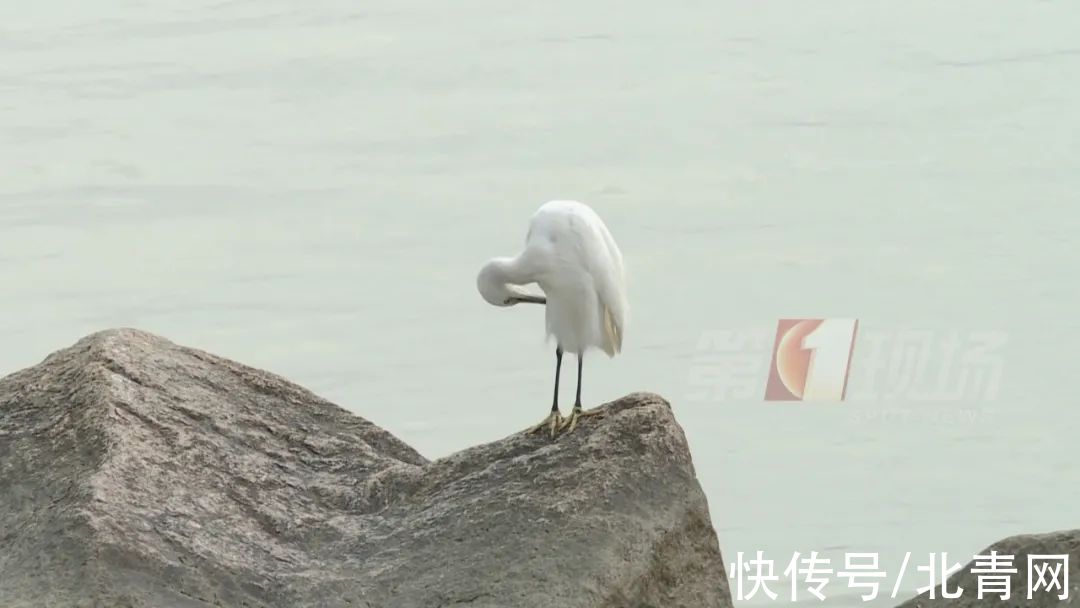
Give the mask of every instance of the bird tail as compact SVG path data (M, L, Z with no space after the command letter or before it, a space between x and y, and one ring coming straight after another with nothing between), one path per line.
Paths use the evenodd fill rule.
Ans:
M612 357L617 353L621 352L622 342L622 331L608 307L604 307L603 312L603 325L605 337L604 349L607 354Z

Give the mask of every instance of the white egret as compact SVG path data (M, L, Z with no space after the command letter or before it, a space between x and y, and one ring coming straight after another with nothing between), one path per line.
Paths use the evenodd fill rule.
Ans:
M481 295L490 304L502 307L523 303L546 304L546 332L556 340L556 364L554 396L550 415L532 430L550 429L553 438L559 429L573 430L583 413L581 402L582 367L584 354L589 348L598 348L612 357L621 350L628 310L622 255L614 239L600 217L587 205L574 201L551 201L541 206L531 219L524 250L516 257L501 257L490 260L481 269L477 279L477 285ZM562 418L558 405L559 377L564 350L577 355L578 371L576 397L571 416ZM520 286L537 283L545 296L530 294Z

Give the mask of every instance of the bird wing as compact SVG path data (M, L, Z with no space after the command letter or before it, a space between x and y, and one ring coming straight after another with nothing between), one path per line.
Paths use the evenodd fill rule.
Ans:
M583 238L585 263L588 270L593 279L600 303L601 327L605 340L604 349L610 357L621 351L628 311L628 305L625 290L625 274L622 254L606 226L595 213L591 213L590 221L586 222L587 229L593 233Z

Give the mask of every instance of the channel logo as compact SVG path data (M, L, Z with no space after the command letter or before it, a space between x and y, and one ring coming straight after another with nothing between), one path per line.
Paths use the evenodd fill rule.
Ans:
M765 394L765 401L840 401L844 399L858 324L857 319L780 319L778 324Z

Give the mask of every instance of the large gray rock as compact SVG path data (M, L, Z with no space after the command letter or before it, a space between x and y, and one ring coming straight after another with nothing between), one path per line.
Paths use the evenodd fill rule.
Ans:
M1001 555L1013 556L1013 566L1018 572L1010 577L1011 598L1004 602L999 596L987 594L981 601L977 596L979 574L973 573L974 560L948 579L947 589L954 593L957 588L963 589L960 598L946 599L939 597L940 593L935 593L935 599L929 599L929 591L902 604L900 608L966 608L976 606L1021 606L1025 608L1080 608L1080 529L1050 533L1012 536L1000 541L981 551L978 555L988 555L992 549ZM1069 588L1068 599L1059 600L1060 591L1056 589L1049 594L1041 588L1033 592L1031 601L1027 599L1028 583L1028 555L1069 555Z
M142 332L124 329L97 333L29 368L0 380L0 607L284 606L421 607L714 607L731 605L722 558L682 432L664 399L639 392L604 406L572 433L556 439L522 433L431 462L384 430L276 376Z

